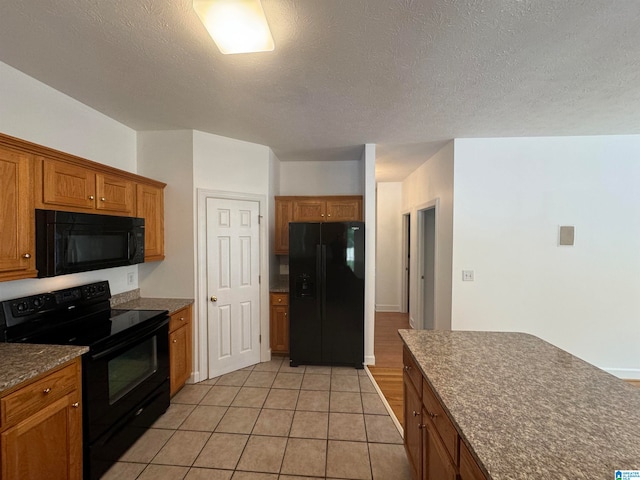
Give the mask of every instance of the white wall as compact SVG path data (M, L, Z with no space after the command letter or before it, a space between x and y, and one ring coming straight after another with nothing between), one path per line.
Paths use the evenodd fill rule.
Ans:
M412 325L420 324L417 299L418 291L418 260L420 256L417 251L418 228L417 215L419 210L436 205L435 319L435 329L451 329L451 303L453 228L454 143L450 142L417 169L402 182L402 213L411 213L410 291L410 321Z
M0 62L0 132L131 172L136 172L136 135L134 131L5 64ZM137 265L43 279L31 279L0 283L0 299L8 299L108 279L113 294L137 288ZM127 273L134 273L134 284L127 284Z
M138 173L166 183L164 194L164 226L165 260L146 263L139 266L139 284L142 297L194 298L195 286L195 239L194 209L193 150L193 133L190 129L179 131L165 131L137 132Z
M359 160L351 161L305 161L281 162L280 171L280 195L364 195L362 179L364 175L364 162Z
M455 140L455 200L452 327L456 329L518 331L534 334L567 351L624 378L640 378L640 274L640 136L608 136L604 137L574 137ZM575 225L575 246L558 246L559 225ZM461 269L474 269L475 282L461 282Z
M402 182L379 182L377 186L376 245L376 311L387 312L400 312L402 303L401 295L402 291L402 217L401 209L402 195Z
M376 144L365 144L361 161L364 175L358 180L363 185L365 234L365 286L364 333L365 337L364 344L365 364L375 365L374 342L375 317L376 251L376 195L375 166Z

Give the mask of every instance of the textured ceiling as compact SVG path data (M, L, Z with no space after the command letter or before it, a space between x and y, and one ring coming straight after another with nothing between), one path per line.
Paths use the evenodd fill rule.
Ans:
M262 0L276 45L275 52L222 56L191 8L191 0L58 0L54 2L3 0L0 5L0 60L137 130L164 129L195 129L270 146L281 160L336 160L360 158L362 143L378 143L377 178L382 181L402 179L451 138L466 137L615 134L640 134L640 1L634 0L503 0Z

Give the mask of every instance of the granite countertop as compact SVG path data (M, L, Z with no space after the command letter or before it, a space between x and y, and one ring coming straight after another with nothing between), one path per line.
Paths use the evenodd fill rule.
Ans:
M289 275L280 275L271 283L270 288L270 292L277 293L289 293Z
M112 308L118 309L137 310L167 310L171 313L175 312L189 305L193 304L193 299L160 298L137 298L132 300L114 305L112 303Z
M414 356L425 378L439 397L461 436L484 471L494 480L535 479L613 479L615 470L640 470L640 389L625 382L532 335L520 333L399 330L400 336Z
M83 346L40 345L17 343L0 343L0 357L2 361L0 368L0 394L5 391L25 381L35 377L69 361L87 352L90 348Z

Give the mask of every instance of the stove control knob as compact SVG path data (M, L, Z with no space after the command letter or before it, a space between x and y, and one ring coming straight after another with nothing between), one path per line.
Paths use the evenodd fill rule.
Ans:
M34 307L38 308L43 305L43 301L42 297L38 297L34 299L33 302Z
M26 302L21 302L16 305L16 310L19 312L23 312L27 310L28 308L28 306Z

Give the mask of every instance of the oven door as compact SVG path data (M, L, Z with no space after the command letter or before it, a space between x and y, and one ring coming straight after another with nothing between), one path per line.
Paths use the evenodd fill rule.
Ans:
M168 386L169 371L168 316L162 315L158 320L150 321L143 327L123 340L109 343L98 349L92 349L83 359L83 388L85 417L85 441L92 443L127 417L139 415L149 399ZM168 393L161 400L160 414L168 407L169 397Z

